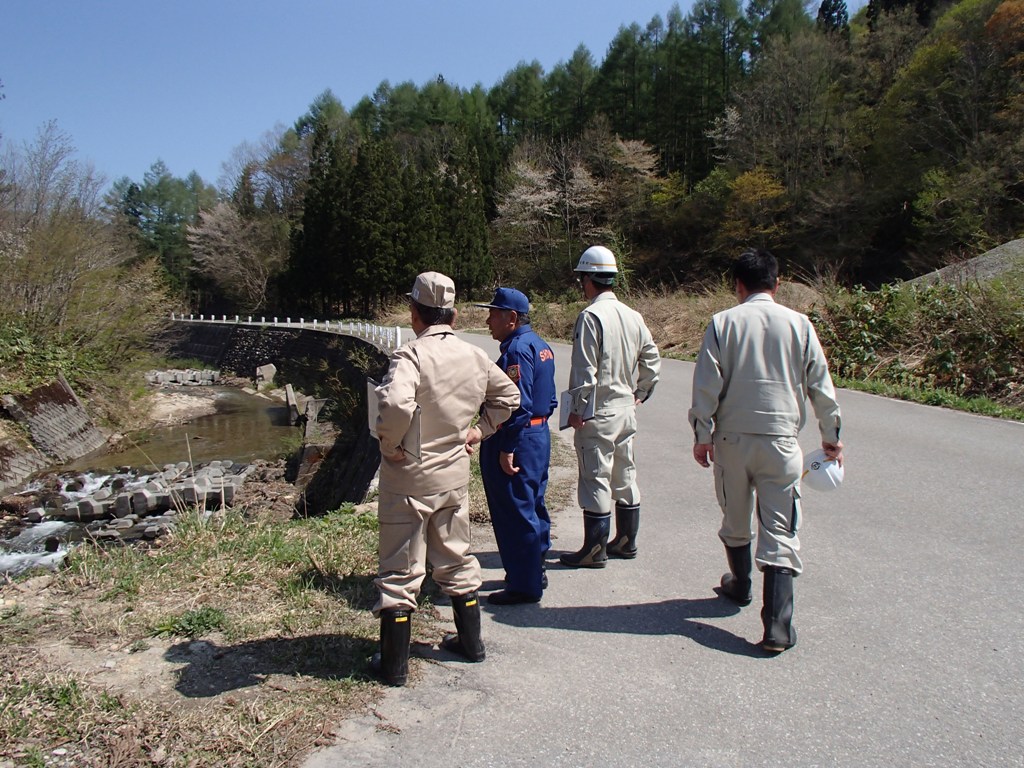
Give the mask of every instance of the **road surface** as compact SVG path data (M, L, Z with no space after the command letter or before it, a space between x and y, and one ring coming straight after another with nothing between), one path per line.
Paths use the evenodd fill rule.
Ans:
M841 390L848 464L843 488L830 494L806 490L801 538L805 572L794 584L799 645L775 658L760 652L760 577L755 575L755 602L742 610L714 594L725 564L711 472L693 462L687 417L693 364L666 359L655 396L641 407L636 451L643 499L638 559L612 562L603 570L563 570L556 555L581 546L582 522L574 501L555 513L548 591L539 605L484 607L485 663L472 665L428 649L415 664L417 679L409 688L390 689L372 714L340 724L337 744L309 757L305 767L414 765L423 768L503 766L1021 766L1024 757L1024 425ZM488 588L499 588L502 573L492 538L484 530L476 543ZM561 389L565 387L570 348L554 344ZM818 444L813 424L800 435L805 451ZM466 336L492 353L497 345L484 336Z

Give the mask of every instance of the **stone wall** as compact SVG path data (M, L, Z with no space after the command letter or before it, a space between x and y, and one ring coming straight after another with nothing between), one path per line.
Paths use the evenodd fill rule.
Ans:
M50 463L43 455L22 440L2 433L3 426L0 424L0 494L8 492L18 487L34 473L45 468Z
M4 408L10 416L28 430L33 444L39 451L60 462L65 462L82 456L103 446L106 439L102 432L94 425L85 409L63 376L59 376L57 380L34 390L26 395L4 395L3 400Z
M84 407L64 378L60 375L57 380L23 395L4 395L0 401L6 414L23 428L31 438L31 445L18 435L6 432L0 424L0 492L6 492L15 488L32 475L55 462L65 462L85 455L103 446L106 440L104 434L93 424Z

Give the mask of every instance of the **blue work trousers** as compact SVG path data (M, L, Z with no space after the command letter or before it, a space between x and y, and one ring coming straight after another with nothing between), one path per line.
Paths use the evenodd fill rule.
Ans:
M499 462L500 445L496 437L482 442L480 458L482 477L499 552L506 575L506 588L537 597L541 596L544 555L550 547L550 519L544 499L547 484L551 445L547 423L523 428L513 462L521 471L511 476L502 471Z

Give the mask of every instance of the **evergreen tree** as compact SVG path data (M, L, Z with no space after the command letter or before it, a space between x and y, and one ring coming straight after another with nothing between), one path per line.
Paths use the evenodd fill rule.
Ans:
M503 78L490 92L488 96L492 111L497 119L499 131L505 142L506 154L522 139L539 135L543 126L544 102L543 69L536 60L529 64L522 62L506 74Z
M650 112L651 82L645 69L647 57L644 50L644 37L640 27L635 23L627 27L621 27L609 47L608 53L600 66L595 85L597 106L609 120L613 131L625 137L638 138L647 129Z
M405 227L402 192L398 185L400 180L400 166L391 138L375 138L363 144L359 150L351 183L351 218L348 241L350 257L347 264L352 292L353 306L362 317L373 317L382 298L388 295L396 285L397 268L404 256L401 250L402 232Z
M309 177L305 195L301 226L293 232L289 267L285 279L289 304L295 311L309 311L315 316L333 316L339 309L346 314L350 309L352 298L351 276L347 259L345 236L348 230L349 208L348 184L350 175L350 155L343 143L342 136L332 129L330 119L325 117L315 122L311 139Z
M823 0L818 11L816 24L819 29L827 34L837 36L849 41L850 34L848 10L845 0Z
M586 46L580 44L567 64L559 62L545 80L546 104L546 121L552 135L572 137L579 136L591 118L593 107L591 99L596 70L592 56Z
M155 256L163 268L170 284L181 295L188 296L193 289L190 251L186 237L186 228L197 223L200 210L212 208L217 200L216 189L206 185L195 171L185 179L175 178L164 163L158 159L145 174L141 185L126 178L115 184L108 199L110 208L118 212L120 224L128 226L141 256Z

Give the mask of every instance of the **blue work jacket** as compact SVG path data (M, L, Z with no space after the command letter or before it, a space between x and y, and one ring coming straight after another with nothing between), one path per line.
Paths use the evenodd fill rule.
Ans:
M530 425L531 420L549 417L555 410L557 402L554 374L555 370L554 355L548 344L535 333L528 324L515 329L500 345L501 354L496 363L519 387L521 396L520 406L495 434L502 452L516 453L521 432Z

